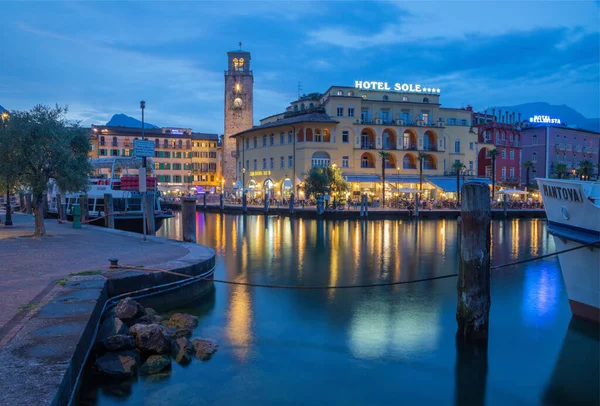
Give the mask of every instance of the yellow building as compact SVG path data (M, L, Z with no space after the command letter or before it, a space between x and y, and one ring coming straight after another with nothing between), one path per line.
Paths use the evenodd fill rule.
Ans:
M354 87L332 86L323 94L311 94L291 103L284 112L261 120L260 125L230 136L236 139L237 179L236 190L240 191L242 183L250 194L286 196L302 182L311 167L335 164L343 170L343 176L351 183L354 194L367 193L377 197L381 195L382 164L386 172L386 195L393 195L399 190L418 187L422 159L425 195L454 191L446 175L452 174L452 164L458 159L469 168L475 165L475 147L471 148L477 137L475 131L471 131L471 112L465 109L442 109L439 102L439 88L419 88L418 93L411 84L408 91L366 90L358 84ZM383 163L380 154L384 150L390 157Z
M144 133L146 139L154 141L155 145L154 166L154 174L158 179L158 189L164 192L177 194L186 193L193 186L198 186L206 190L218 187L219 167L219 136L215 134L196 133L188 128L145 128ZM97 157L133 156L134 140L141 139L141 128L102 126L92 125L90 138L97 144Z

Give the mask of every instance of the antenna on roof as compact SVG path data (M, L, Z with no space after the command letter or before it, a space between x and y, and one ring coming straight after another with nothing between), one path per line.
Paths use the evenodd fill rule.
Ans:
M242 49L242 44L241 40L238 44L240 48L240 52Z
M302 92L302 85L300 81L298 81L297 89L298 95L298 99L300 99Z

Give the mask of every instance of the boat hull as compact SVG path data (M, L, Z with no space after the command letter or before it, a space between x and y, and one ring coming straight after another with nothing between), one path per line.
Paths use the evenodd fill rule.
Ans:
M572 312L574 316L600 324L600 207L597 203L598 183L567 180L543 179L537 179L544 202L548 223L547 229L552 234L558 252L580 247L585 244L586 247L563 253L558 255L560 265Z

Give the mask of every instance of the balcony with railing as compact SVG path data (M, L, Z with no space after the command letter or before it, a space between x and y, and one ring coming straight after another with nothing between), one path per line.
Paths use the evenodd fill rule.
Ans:
M403 150L408 150L415 151L417 150L417 146L416 143L405 143L403 146Z
M555 145L556 150L559 151L564 151L565 149L565 144L559 143Z
M565 150L568 151L572 151L573 149L573 148L572 144L564 144L565 146Z
M375 143L371 142L364 142L362 143L361 144L360 149L372 150L375 149Z
M573 151L576 152L582 152L583 150L583 146L579 145L575 145L573 148Z
M438 149L437 145L426 145L420 150L427 151L438 151Z

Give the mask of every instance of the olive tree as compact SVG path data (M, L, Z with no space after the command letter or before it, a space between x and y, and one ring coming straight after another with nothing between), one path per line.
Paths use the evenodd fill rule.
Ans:
M91 147L87 133L78 123L69 122L66 118L67 108L57 106L53 108L43 105L37 105L29 111L15 111L11 113L10 118L2 130L0 142L0 157L9 157L2 167L12 167L14 182L31 191L35 220L35 236L42 237L46 235L43 214L43 204L50 180L54 181L59 190L65 193L72 193L85 191L91 171L88 155Z

